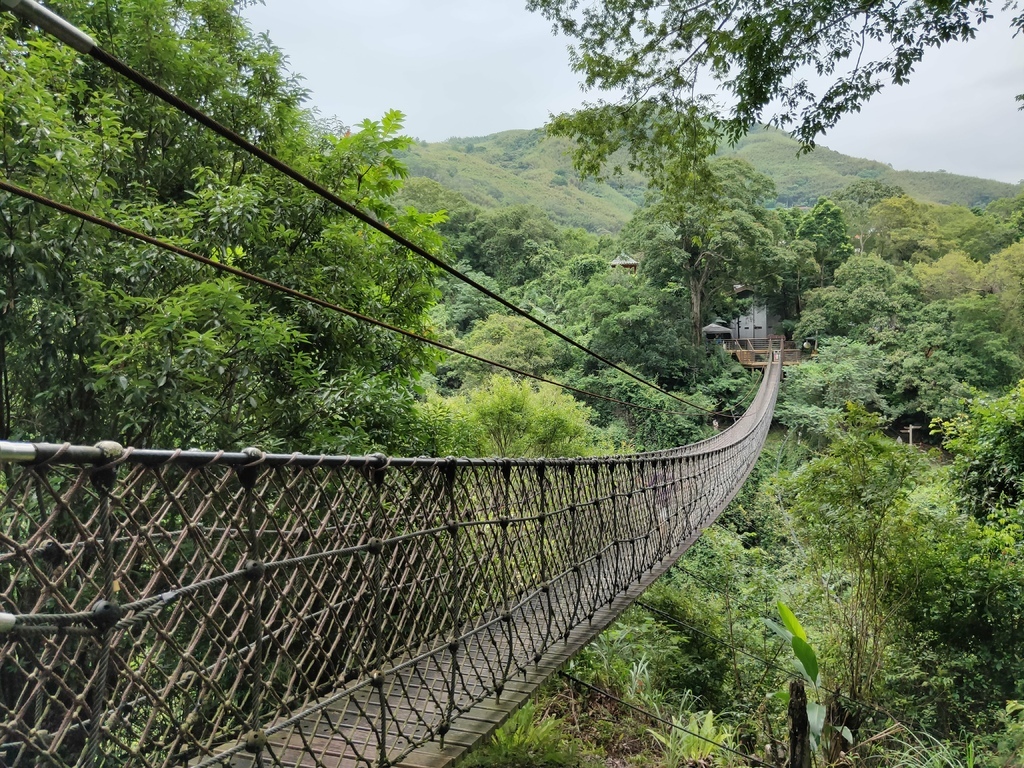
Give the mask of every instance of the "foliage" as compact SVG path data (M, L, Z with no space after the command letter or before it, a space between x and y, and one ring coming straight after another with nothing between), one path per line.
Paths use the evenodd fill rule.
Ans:
M411 429L413 387L436 356L418 344L250 286L219 279L179 260L5 195L0 207L5 246L0 254L6 320L0 339L2 438L84 441L112 438L142 446L155 444L218 448L298 444L311 451L351 452L402 448ZM0 137L4 175L19 184L410 330L430 333L426 311L436 299L432 268L374 231L321 204L279 175L237 156L205 129L166 106L136 97L118 77L5 15L0 36ZM304 95L270 41L252 34L231 1L122 0L102 7L76 0L59 9L134 65L154 74L176 94L228 120L233 128L392 225L405 236L431 246L439 242L432 229L443 217L398 210L392 202L406 171L395 155L411 141L401 135L401 113L392 112L351 129L314 118L299 107Z
M868 213L870 233L864 245L880 257L892 263L897 263L926 259L939 248L939 228L937 223L929 214L928 206L904 195L885 199L873 206Z
M983 266L962 251L952 250L934 262L921 262L913 266L913 274L921 286L922 296L928 300L951 299L978 290L983 284Z
M727 295L726 289L741 281L743 275L773 241L770 219L762 204L773 192L772 181L741 161L724 159L708 165L703 171L700 185L688 185L689 179L668 178L659 184L660 198L634 219L623 238L644 254L643 271L655 285L668 287L676 279L688 289L690 340L695 347L699 344L715 297Z
M467 449L466 454L481 456L516 456L555 457L589 455L606 451L608 446L603 443L599 431L590 424L591 412L586 406L549 385L535 386L529 381L517 381L506 375L494 375L483 385L448 401L450 407L469 431L454 443Z
M1004 331L1005 318L997 298L992 296L966 295L950 301L936 301L922 307L913 321L907 323L905 331L899 339L899 346L889 355L894 367L891 385L904 413L924 412L934 418L951 418L960 412L963 400L979 390L997 391L1014 383L1022 371L1022 362Z
M778 601L777 606L782 625L766 618L765 622L772 631L791 647L794 667L803 679L813 687L816 701L807 700L806 709L812 748L827 751L836 738L840 737L848 742L853 742L853 737L848 727L841 724L834 724L826 720L826 706L823 702L822 678L817 656L802 625L789 607L784 602ZM788 691L779 691L784 700L788 703Z
M967 412L943 424L944 445L956 455L953 474L963 508L979 520L1005 521L1019 529L1017 519L1024 511L1024 379L1005 396L992 399L979 398L970 403Z
M714 711L709 710L705 712L673 714L671 718L672 726L667 728L667 733L654 729L647 730L663 747L663 765L667 768L684 768L695 765L708 765L711 759L719 758L726 764L732 764L731 756L721 748L735 749L734 735L731 730L716 723Z
M663 705L669 695L679 704L681 689L670 684L681 676L690 658L685 649L685 638L671 627L636 612L629 612L584 649L571 663L572 673L587 682L646 709L655 709ZM688 701L691 697L684 693L681 700Z
M796 473L784 489L785 502L799 524L799 535L811 548L811 563L825 596L829 643L835 650L835 658L830 659L835 678L853 700L869 700L875 695L887 648L894 636L893 613L912 597L904 577L907 568L915 569L921 546L909 503L910 494L924 469L924 461L914 449L896 443L879 433L880 420L860 407L851 404L844 419L836 423L828 450Z
M776 410L776 418L789 427L819 442L823 441L835 419L841 416L849 402L885 413L889 406L880 390L888 365L885 357L879 348L839 338L821 343L817 356L788 372Z
M539 376L547 375L554 366L557 339L533 323L518 315L496 314L476 322L462 340L460 347L469 353ZM464 357L455 357L448 362L449 375L458 378L464 387L478 385L492 375L495 368Z
M651 126L650 113L656 109L684 113L700 105L735 138L757 124L769 121L765 110L774 111L770 121L782 126L793 125L796 136L809 146L845 114L856 111L888 81L896 85L906 82L926 50L950 41L973 39L976 26L990 17L984 3L964 2L955 6L909 7L890 1L864 14L858 5L805 3L800 6L717 2L695 6L680 2L593 2L580 11L574 0L530 0L528 7L545 15L562 33L573 39L572 62L587 87L621 94L615 110L601 110L604 102L575 114L575 133L585 135L596 153L605 155L616 146L616 130L628 135L632 124ZM825 82L817 93L807 78L812 70ZM610 120L601 133L590 130L595 118ZM696 91L711 80L717 85L709 94ZM725 106L717 106L717 91L726 92ZM876 48L865 47L865 39L884 42ZM1023 15L1012 21L1014 28L1024 26Z
M563 294L554 284L550 288L557 298L553 309L560 312L567 327L575 331L578 337L586 339L589 347L602 356L672 389L682 386L686 381L699 353L689 342L689 320L686 298L676 285L657 287L644 278L646 274L635 277L621 268L596 272L585 284L574 287L567 283ZM575 356L566 361L577 365L583 375L609 377L614 373L594 359Z
M468 228L468 241L462 254L472 267L494 278L502 288L519 285L536 278L553 266L552 261L561 255L556 246L558 230L542 211L525 206L510 206L480 213Z
M993 255L985 271L986 288L997 296L1006 320L1006 327L1010 336L1017 339L1017 348L1018 354L1024 353L1024 242L1019 242Z
M987 763L995 768L1008 768L1021 764L1024 757L1024 706L1018 700L1011 700L1006 703L1005 711L1001 714L1002 728L996 739L994 753Z
M913 280L877 256L857 254L851 257L836 270L834 284L812 291L797 331L797 337L824 335L845 336L856 341L885 342L905 323L905 318L917 308L919 301L917 297L918 286Z
M481 768L573 768L582 764L582 757L577 745L563 737L559 720L552 718L540 718L535 703L529 700L497 730L488 745L475 751L461 764Z
M980 762L976 753L974 742L969 741L964 745L939 740L926 735L918 736L908 732L904 735L894 737L880 753L871 755L874 759L884 761L885 765L895 768L975 768Z
M301 415L277 409L288 400L289 390L310 386L319 376L309 355L300 351L306 339L288 319L265 314L243 297L237 279L225 278L187 285L157 299L115 293L111 312L135 317L135 324L120 334L103 336L100 358L93 364L93 392L110 405L110 433L120 432L130 444L166 444L175 439L190 445L200 441L220 445L257 440L271 434L274 427ZM106 293L102 287L92 284L85 290Z
M802 219L796 231L796 236L814 243L814 258L819 272L819 286L831 282L836 270L854 251L847 234L847 228L841 209L829 199L821 198L807 216Z
M708 437L711 433L710 417L707 413L695 410L639 385L619 371L606 371L576 378L571 381L573 385L645 407L676 412L669 414L635 408L629 408L603 400L596 400L590 404L597 424L610 429L620 427L623 431L623 447L639 451L657 450L687 444ZM683 396L690 402L709 410L714 408L715 400L699 392L683 392Z

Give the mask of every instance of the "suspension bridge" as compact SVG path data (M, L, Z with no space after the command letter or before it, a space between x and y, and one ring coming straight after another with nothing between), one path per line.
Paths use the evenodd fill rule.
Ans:
M607 625L676 561L731 500L753 467L769 428L782 369L770 364L752 404L733 426L703 442L661 452L596 459L484 459L274 455L252 449L242 452L133 450L111 443L87 446L0 443L4 488L0 527L0 762L6 766L281 766L442 766L487 735L548 676Z
M771 422L785 352L775 340L756 359L764 374L753 403L732 427L696 444L659 452L594 459L487 459L269 454L254 448L239 452L135 449L110 442L88 445L0 442L0 766L190 768L213 766L303 768L362 766L432 768L448 765L491 732L549 676L612 621L681 556L738 492L759 454ZM98 46L88 35L32 0L0 0L0 5L127 79L407 249L596 360L690 408L705 410L600 356L490 290L180 99ZM570 387L450 347L42 196L3 179L0 190L365 323L511 372L626 407L678 414Z

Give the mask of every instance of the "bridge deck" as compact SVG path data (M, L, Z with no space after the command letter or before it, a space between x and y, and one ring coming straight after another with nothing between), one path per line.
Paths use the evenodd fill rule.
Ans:
M699 528L664 559L581 624L572 629L563 642L555 642L539 661L519 668L520 677L506 681L501 696L484 699L456 718L442 745L436 742L425 743L395 765L401 768L445 768L487 738L557 670L606 628L690 547L704 528ZM367 765L360 755L376 744L377 737L366 721L381 714L380 704L372 692L337 704L327 704L324 709L273 735L267 742L272 764L308 768L344 768ZM452 674L451 656L423 669L409 667L385 693L388 718L408 714L410 697L417 701L418 714L427 722L435 722L445 714L438 705L438 693L445 689ZM459 657L485 657L500 665L510 656L505 632L491 635L474 635ZM552 591L553 611L567 615L573 612L577 598L568 590ZM549 640L538 623L520 625L536 648L543 647ZM257 768L256 760L248 755L236 755L223 764L236 768ZM595 565L592 573L581 576L602 578L602 587L611 590L618 588L607 572ZM540 595L532 599L525 613L537 615L548 611ZM482 681L462 680L474 696L488 693ZM422 733L411 734L414 738L429 735L424 727Z

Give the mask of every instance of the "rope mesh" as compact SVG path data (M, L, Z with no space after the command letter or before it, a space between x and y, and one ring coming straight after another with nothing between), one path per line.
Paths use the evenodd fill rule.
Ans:
M712 522L737 491L756 461L771 421L781 366L771 366L750 409L733 427L708 441L669 451L602 459L404 459L126 450L116 458L84 446L35 446L36 462L4 464L0 535L0 642L0 765L95 766L267 766L388 765L448 731L453 720L504 687L623 591L669 561L671 552Z

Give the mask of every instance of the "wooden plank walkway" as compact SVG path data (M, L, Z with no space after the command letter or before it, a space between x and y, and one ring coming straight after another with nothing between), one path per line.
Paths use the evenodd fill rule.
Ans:
M403 666L378 689L367 687L350 696L324 698L306 708L321 708L289 726L275 730L273 723L266 729L272 733L260 761L244 751L220 763L235 768L256 768L260 766L284 766L288 768L343 768L379 765L376 754L405 755L392 764L404 768L445 768L458 762L467 752L491 736L558 669L616 619L692 545L705 526L700 526L684 541L672 549L658 564L624 589L614 584L615 576L592 561L590 571L579 574L583 583L600 578L599 593L612 596L592 617L576 616L578 597L572 588L576 580L566 580L551 588L551 613L544 594L535 595L515 609L520 621L490 623L490 629L473 634L458 652L457 685L452 698L452 654L443 643L421 657L419 663ZM525 620L530 616L561 616L561 625L571 627L562 639L548 638L553 622ZM378 744L380 730L370 726L380 720L382 704L387 722L401 724L400 735L387 728L388 743ZM446 709L452 722L444 741L429 740L409 751L414 744L430 738L437 723L445 719ZM535 662L514 658L515 651L546 648ZM494 684L508 669L515 670L498 697L493 694Z

